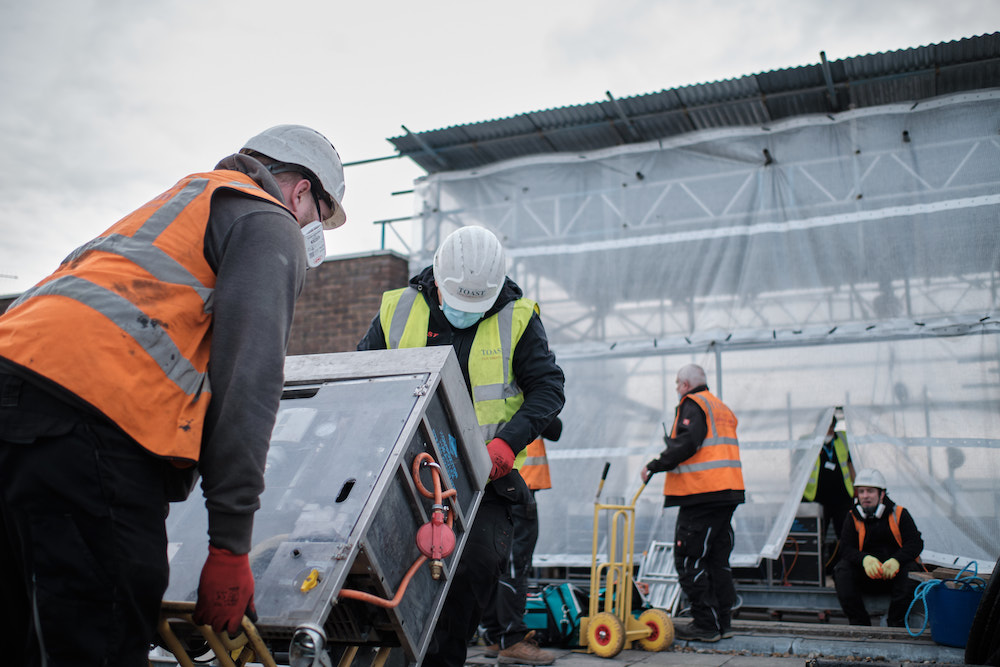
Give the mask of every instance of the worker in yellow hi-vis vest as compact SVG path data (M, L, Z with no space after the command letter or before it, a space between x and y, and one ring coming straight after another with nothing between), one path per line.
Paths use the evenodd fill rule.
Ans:
M506 276L505 251L496 236L484 227L468 226L457 229L444 239L434 256L433 263L411 279L409 286L384 293L379 311L357 349L361 350L390 349L452 345L464 375L492 466L488 482L422 664L426 667L461 667L466 663L467 645L494 593L508 556L513 527L512 508L530 500L531 494L519 472L525 460L527 445L557 416L564 404L564 375L549 347L538 304L524 297L520 287Z
M524 620L529 575L539 532L538 510L535 497L537 491L552 488L551 478L544 440L557 441L561 435L562 423L557 417L526 449L527 457L519 471L531 491L531 501L512 507L514 533L507 566L497 585L494 603L488 605L484 612L482 623L490 643L483 652L486 657L497 657L502 663L537 665L549 665L556 659L556 655L538 647Z
M821 503L823 511L823 522L821 528L821 536L827 536L828 528L832 523L834 539L839 541L839 536L844 523L854 504L854 489L853 482L855 471L848 447L846 433L836 430L839 407L835 412L830 424L820 453L816 460L803 494L802 501ZM824 559L827 567L832 568L836 563L839 556L839 546L835 546L830 556Z

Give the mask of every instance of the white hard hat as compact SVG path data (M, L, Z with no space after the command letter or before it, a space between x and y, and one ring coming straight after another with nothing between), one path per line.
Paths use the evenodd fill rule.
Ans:
M318 182L326 196L332 201L333 214L323 222L324 229L334 229L342 225L346 220L346 214L341 203L345 192L345 182L342 162L335 148L322 134L306 126L285 124L272 127L249 139L242 149L255 151L279 162L302 167L310 173L305 175L315 177L310 179Z
M878 488L884 490L887 488L886 481L881 472L872 468L865 468L858 472L853 483L854 487L867 487Z
M496 301L505 281L505 256L504 249L495 235L484 227L466 226L452 232L441 244L434 256L433 263L434 278L442 293L444 302L449 306L461 311L483 313L488 311Z

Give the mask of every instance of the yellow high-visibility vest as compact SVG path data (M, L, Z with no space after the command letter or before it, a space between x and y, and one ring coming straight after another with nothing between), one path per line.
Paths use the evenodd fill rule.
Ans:
M508 303L498 312L478 322L468 362L468 368L472 397L478 421L487 443L494 438L502 425L516 413L524 401L523 393L517 384L513 369L513 353L530 320L532 313L539 313L538 304L528 299L522 298ZM426 347L430 313L427 302L419 291L411 287L384 292L380 308L380 318L387 349ZM515 459L514 469L520 469L527 455L523 449Z
M835 455L843 477L845 486L849 496L853 497L854 493L853 484L851 480L850 471L848 464L848 448L845 440L841 432L835 433L834 446ZM818 485L819 467L819 458L818 456L803 495L803 499L807 501L814 501Z

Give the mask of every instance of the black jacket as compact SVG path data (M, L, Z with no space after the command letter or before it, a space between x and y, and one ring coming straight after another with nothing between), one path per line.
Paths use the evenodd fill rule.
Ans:
M893 557L903 566L915 560L921 552L923 547L922 537L909 512L903 507L899 521L899 528L903 542L901 546L897 543L890 529L889 518L895 510L896 504L886 496L883 500L885 508L880 518L870 517L863 519L865 527L865 539L863 550L859 549L858 533L853 518L861 518L858 505L855 505L841 529L840 540L841 558L860 567L865 556L871 555L882 562Z
M508 423L501 426L496 436L508 443L516 455L541 433L552 422L565 403L564 389L565 377L550 349L542 322L536 312L531 318L513 353L512 362L515 380L524 394L524 403ZM468 368L468 360L477 327L460 330L453 329L440 308L431 266L409 280L410 286L420 291L429 306L430 318L428 325L427 346L452 345L460 363L467 387L471 389ZM358 350L386 349L385 336L377 313L368 331L357 346ZM524 292L507 277L498 299L484 318L499 312L505 305L522 297ZM516 471L491 485L501 496L508 497L505 489L512 485L528 489ZM510 494L520 496L520 490L511 488Z

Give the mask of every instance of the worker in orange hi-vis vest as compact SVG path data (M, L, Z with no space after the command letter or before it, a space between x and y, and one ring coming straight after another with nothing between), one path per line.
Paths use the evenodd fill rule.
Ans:
M737 596L728 560L735 544L731 520L736 507L745 500L745 496L738 442L736 434L737 420L731 410L708 390L705 372L700 366L690 364L678 370L676 384L679 401L670 435L663 436L667 448L642 470L641 479L646 483L655 472L667 471L664 487L664 507L679 506L675 529L674 557L680 585L690 602L693 622L675 627L676 638L712 642L732 636L731 615Z
M557 441L561 435L562 424L558 417L526 448L527 455L520 472L531 491L531 502L512 506L514 533L506 569L498 583L493 601L485 608L482 623L490 643L483 652L488 657L497 657L500 664L550 665L556 658L555 654L539 648L527 628L524 619L529 574L532 567L533 552L538 538L539 527L535 492L552 487L544 440Z
M905 616L918 583L909 577L909 572L921 569L918 559L923 547L922 537L908 511L888 498L886 494L886 481L881 472L869 467L858 472L854 482L857 502L841 530L841 560L834 569L834 579L840 604L851 625L871 625L871 619L864 605L862 594L890 594L891 599L886 622L891 627L904 627Z
M79 664L147 667L169 574L166 522L168 503L186 498L200 475L207 514L208 545L192 619L235 635L245 614L255 620L254 579L249 563L254 515L264 488L263 472L283 386L283 366L296 300L306 283L306 269L320 265L326 255L323 230L345 223L343 166L334 146L318 131L299 125L277 125L249 139L238 153L225 157L211 170L190 174L72 252L54 272L21 295L0 318L0 591L6 620L0 628L3 663L22 666Z

